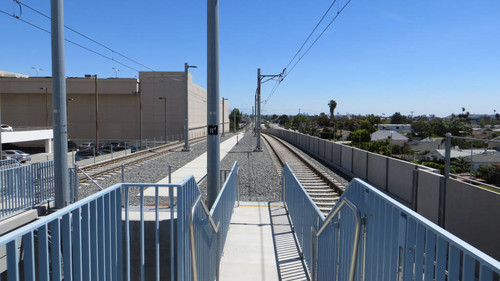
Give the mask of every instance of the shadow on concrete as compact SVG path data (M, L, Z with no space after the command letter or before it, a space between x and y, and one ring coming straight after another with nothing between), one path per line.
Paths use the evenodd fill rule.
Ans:
M299 247L292 229L290 221L285 208L281 208L271 207L271 203L269 203L269 210L274 246L279 279L280 281L303 280L310 281L304 261L301 256Z

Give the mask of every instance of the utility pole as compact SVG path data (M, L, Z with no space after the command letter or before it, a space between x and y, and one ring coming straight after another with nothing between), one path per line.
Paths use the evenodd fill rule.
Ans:
M235 135L237 131L236 128L236 109L237 108L233 109L233 119L234 123L233 130L234 128L234 133Z
M54 118L53 126L54 142L54 167L55 201L55 208L60 209L66 206L70 203L70 188L67 153L68 149L67 140L66 99L66 83L65 64L64 41L63 0L51 0L51 34L52 56L53 97L54 108L53 112Z
M224 137L225 135L225 112L224 108L225 100L229 100L223 97L222 100L222 132L221 137Z
M261 75L261 70L262 69L258 68L257 75L257 80L258 84L257 87L257 105L256 109L257 119L256 127L257 139L257 143L256 147L254 151L262 151L261 142L261 84L271 80L277 78L280 83L283 79L284 74L286 69L283 70L280 74L274 75ZM264 78L270 78L270 79L264 82L262 82L263 77Z
M163 100L164 102L164 127L165 141L165 145L167 142L167 110L166 112L167 104L167 98L165 97L159 97L159 100Z
M190 66L186 61L185 66L185 109L186 113L185 120L185 134L184 132L185 143L184 147L181 151L190 151L189 138L189 88L188 90L189 81L188 72L189 68L197 68L197 66Z
M207 127L208 131L207 142L207 202L209 209L214 204L220 189L220 137L218 132L219 120L219 16L218 12L219 8L218 0L208 0L207 5L207 97Z
M99 150L99 137L98 118L98 77L96 73L95 75L93 75L95 82L95 122L96 120L95 127L95 135L96 143L95 141L96 149L95 147L96 153L96 155Z

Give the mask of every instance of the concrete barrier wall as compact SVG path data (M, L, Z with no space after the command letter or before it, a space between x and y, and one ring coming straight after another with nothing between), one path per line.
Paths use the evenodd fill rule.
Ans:
M438 222L439 198L439 194L440 182L444 177L425 171L419 170L418 173L417 196L417 200L416 211L428 219L437 224Z
M373 185L377 186L382 189L386 189L387 179L387 158L379 157L379 155L372 153L367 153L368 157L368 182L372 183Z
M413 164L403 161L397 159L389 158L388 163L388 182L387 191L397 197L401 199L408 204L411 205L413 201L413 171L417 168Z
M311 145L321 139L292 131L277 129L271 129L264 132L278 136L283 135L286 140L323 160L329 165L347 174L352 172L353 176L361 178L373 185L384 190L408 206L413 208L423 216L436 223L438 222L439 198L440 183L443 176L436 173L431 173L429 168L361 150L337 143L326 142L326 149L318 150L317 146ZM446 194L445 229L451 232L495 258L500 260L500 243L496 242L500 234L500 224L497 220L500 216L500 194L488 191L469 184L448 179L448 185ZM299 145L302 139L303 145Z
M344 146L342 146L342 160L341 162L342 168L346 169L347 171L352 172L351 167L352 169L352 147Z
M499 221L500 215L500 197L497 193L470 185L453 179L448 179L446 191L445 228L452 233L470 243L496 259L500 261L500 243L497 241L500 233L500 225Z
M360 178L364 180L367 180L367 163L368 153L365 151L358 149L354 148L353 151L353 171L351 171L355 174Z

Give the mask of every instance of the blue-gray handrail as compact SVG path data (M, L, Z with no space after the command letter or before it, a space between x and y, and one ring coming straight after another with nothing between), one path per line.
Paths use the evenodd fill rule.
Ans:
M354 235L354 242L353 240L351 259L349 275L349 281L354 281L356 269L358 254L360 236L361 226L361 214L359 210L356 205L346 198L342 198L335 206L335 207L328 215L324 223L318 232L314 233L314 228L311 226L311 230L314 234L316 238L319 238L326 228L330 223L335 216L339 213L342 208L346 205L351 209L355 217L356 223L356 229ZM314 244L311 248L313 252L312 257L313 263L312 261L313 280L317 280L313 277L315 276L314 267L314 257L315 259L314 250ZM313 243L313 238L315 237L311 237L311 243Z

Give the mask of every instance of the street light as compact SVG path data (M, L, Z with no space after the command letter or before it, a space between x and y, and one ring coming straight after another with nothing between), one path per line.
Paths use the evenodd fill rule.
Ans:
M139 98L139 147L142 148L142 95L140 89L140 82L138 78L136 81L136 90L131 93L136 94L137 94Z
M224 105L224 101L229 99L227 99L223 97L222 100L222 132L221 136L224 137L225 135L225 122L224 118L225 116Z
M189 138L189 108L188 104L189 96L188 87L189 83L188 78L188 72L189 68L197 68L197 66L190 66L186 61L185 66L185 83L186 83L185 87L186 91L185 96L185 108L186 112L185 123L185 143L184 147L181 151L190 151Z
M115 72L115 78L117 78L117 74L120 70L120 69L113 67L112 68Z
M44 70L42 68L32 67L32 69L34 69L36 71L37 75L36 74L37 78L39 75L39 71L40 71Z
M69 133L69 109L68 102L76 100L73 98L67 98L66 101L66 113L67 121L68 135Z
M95 141L96 149L98 152L99 148L99 136L98 117L98 76L97 74L91 75L92 74L87 74L86 73L85 78L93 78L95 81L95 121L96 119L95 128Z
M49 119L48 114L49 116L48 103L48 88L46 87L40 87L40 90L44 90L45 92L45 117L46 125L48 128L49 124Z
M165 141L165 145L167 142L167 113L166 109L167 105L167 98L165 97L159 97L159 100L163 100L164 102L164 127Z

